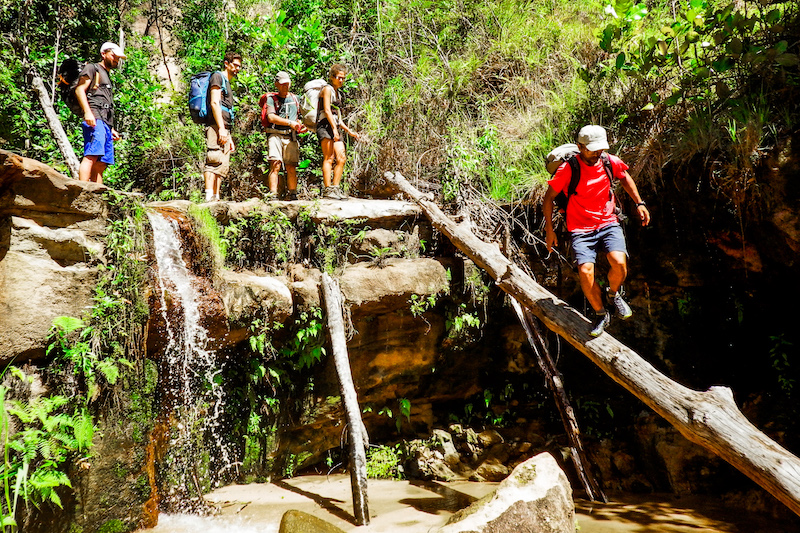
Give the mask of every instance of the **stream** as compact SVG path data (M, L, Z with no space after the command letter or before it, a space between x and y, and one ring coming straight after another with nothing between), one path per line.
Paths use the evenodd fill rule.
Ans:
M494 490L498 483L369 480L369 508L372 519L369 526L358 527L354 524L349 475L338 474L329 476L316 475L302 476L267 484L233 485L218 489L205 496L219 511L218 515L209 517L175 514L161 514L158 527L139 531L151 533L277 533L282 514L291 509L300 510L324 519L345 531L361 531L373 533L423 533L434 531L445 523L451 514ZM718 498L702 496L677 497L671 494L614 495L607 505L576 499L576 519L580 533L695 533L703 532L748 533L800 533L800 525L781 522L767 517L723 507Z

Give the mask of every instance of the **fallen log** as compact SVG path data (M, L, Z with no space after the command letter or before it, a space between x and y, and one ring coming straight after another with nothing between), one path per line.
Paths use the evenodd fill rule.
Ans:
M342 309L343 298L337 281L330 277L327 273L323 273L321 285L327 314L327 320L335 366L339 380L347 427L349 432L350 475L356 525L368 525L370 521L368 507L366 460L365 448L367 444L367 438L361 417L361 413L351 372L346 344L346 339Z
M753 480L800 516L800 460L755 427L739 410L735 403L732 391L728 387L715 386L706 391L695 391L669 379L632 350L605 332L596 338L589 336L590 322L580 313L542 287L503 254L497 245L485 242L475 236L468 224L456 224L400 174L388 172L383 176L395 188L420 205L434 227L447 236L456 247L492 276L498 286L525 306L548 327L585 355L615 381L637 397L676 428L682 435L719 456Z

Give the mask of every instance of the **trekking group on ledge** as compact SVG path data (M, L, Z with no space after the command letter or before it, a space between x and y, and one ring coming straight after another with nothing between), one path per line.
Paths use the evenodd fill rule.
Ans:
M262 125L268 137L269 172L267 182L269 188L268 199L277 198L280 168L285 169L286 181L284 200L297 200L297 169L300 153L297 134L315 130L322 152L323 198L345 200L349 197L340 187L346 159L343 131L358 141L359 135L348 127L341 118L341 90L348 72L344 65L335 64L330 68L328 81L314 80L307 84L302 104L296 94L290 93L291 79L287 72L278 72L274 79L276 92L264 94L260 100ZM113 89L109 74L126 56L124 50L116 43L106 42L100 48L101 62L87 64L69 80L61 75L62 94L70 109L83 118L82 129L84 144L84 155L79 168L79 180L102 183L103 171L114 162L114 142L121 137L114 127ZM235 52L227 52L224 57L224 69L216 72L206 72L193 76L190 86L189 107L193 122L205 125L206 159L203 171L206 202L220 200L221 181L229 174L231 153L236 149L231 133L235 116L233 95L229 84L242 68L242 56Z
M566 225L577 265L581 288L592 309L590 337L598 337L611 323L611 310L623 321L632 315L632 310L623 298L622 285L627 276L627 248L613 189L613 179L617 180L636 205L637 217L643 226L650 223L650 214L624 161L605 152L609 149L606 130L599 125L586 125L578 134L577 143L559 146L547 155L547 167L551 175L543 203L547 249L551 252L558 242L553 223L554 206L558 206ZM268 198L277 198L280 167L286 172L286 200L297 200L297 168L300 153L297 135L313 128L322 147L323 198L345 200L347 196L340 187L346 158L342 131L354 138L360 139L341 119L339 90L343 86L347 72L345 65L335 64L330 69L328 81L314 80L304 87L303 103L290 91L291 79L287 72L278 72L274 79L277 91L263 95L260 100L262 125L268 137ZM234 122L234 100L229 83L242 69L242 56L229 51L224 58L224 71L198 73L191 81L189 107L193 121L205 125L207 154L204 169L206 202L219 200L221 182L227 176L234 144L230 130ZM113 141L121 138L114 128L114 113L109 73L126 55L118 45L108 42L99 49L103 62L84 66L74 85L75 101L70 107L83 113L84 157L80 165L79 180L101 182L104 169L114 162ZM594 274L597 254L603 252L609 264L608 282L603 291Z

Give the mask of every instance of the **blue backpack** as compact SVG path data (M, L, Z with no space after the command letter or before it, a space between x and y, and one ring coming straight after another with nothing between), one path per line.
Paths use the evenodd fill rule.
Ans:
M211 115L209 101L209 82L213 72L205 71L192 76L190 83L189 94L189 111L193 122L199 124L208 124ZM225 94L229 94L228 80L223 75L223 85L222 89ZM222 108L228 112L233 120L235 111L224 106Z

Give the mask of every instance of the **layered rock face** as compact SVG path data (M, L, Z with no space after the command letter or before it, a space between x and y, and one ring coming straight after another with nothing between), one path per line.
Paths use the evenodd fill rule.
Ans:
M97 266L103 259L103 237L106 232L107 205L101 197L106 187L72 180L41 163L0 150L0 365L4 366L15 357L17 362L40 359L45 355L47 334L55 317L63 315L80 317L91 304L91 297L97 277Z

